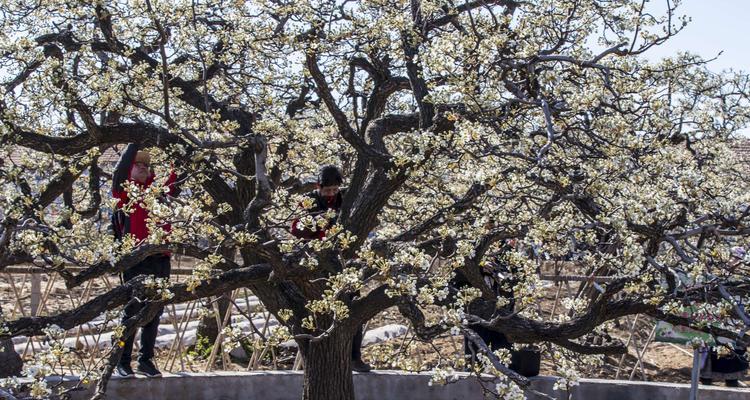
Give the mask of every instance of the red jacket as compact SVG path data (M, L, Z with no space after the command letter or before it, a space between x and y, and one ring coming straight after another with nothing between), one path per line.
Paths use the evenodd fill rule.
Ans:
M144 188L148 187L154 182L155 176L152 172L145 183L140 183L131 179L131 174L138 147L131 143L123 154L117 166L113 175L113 180L112 193L113 197L119 199L117 207L122 208L129 200L127 193L123 187L123 183L126 181ZM146 222L149 216L148 210L142 207L142 203L138 202L134 204L133 211L129 216L129 222L124 233L131 233L137 240L142 241L148 237L149 231ZM174 197L177 193L175 186L176 175L172 170L165 185L168 187L168 194ZM161 225L161 229L167 232L171 231L171 226L167 223Z
M342 188L336 196L329 198L322 197L317 191L308 192L306 195L314 200L314 204L313 208L307 211L312 215L315 216L325 213L327 210L331 209L335 210L337 214L341 207L346 188ZM292 235L298 238L309 240L321 240L325 238L326 230L330 228L336 221L329 221L328 225L324 228L316 227L315 231L307 229L303 226L298 226L299 218L295 218L292 223L291 230Z

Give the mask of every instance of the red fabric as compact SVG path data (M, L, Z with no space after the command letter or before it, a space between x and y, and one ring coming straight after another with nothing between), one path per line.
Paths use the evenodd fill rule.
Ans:
M291 231L292 235L296 237L301 239L314 240L321 240L325 238L326 234L326 229L322 229L317 226L315 233L303 227L298 229L299 218L295 218L292 223L291 227ZM336 208L336 204L337 196L332 196L330 197L324 197L326 204L326 209ZM302 207L301 202L298 206Z
M142 207L140 203L134 203L133 211L130 215L130 228L128 233L132 234L137 239L141 241L147 238L149 234L148 228L146 222L149 216L148 210ZM131 176L133 165L131 165L128 171L128 181L143 188L149 187L154 181L155 177L153 173L148 177L145 183L138 182L132 179ZM112 193L113 197L119 199L117 207L122 208L129 200L126 191L118 191L113 189ZM176 180L176 174L170 170L170 174L165 184L168 188L168 194L171 195L174 193L174 184ZM170 224L164 224L160 226L165 232L170 232L171 228Z
M321 240L325 238L325 230L319 229L319 228L314 232L304 228L298 228L297 226L300 218L295 218L292 223L291 231L292 235L296 237L301 239L316 240Z

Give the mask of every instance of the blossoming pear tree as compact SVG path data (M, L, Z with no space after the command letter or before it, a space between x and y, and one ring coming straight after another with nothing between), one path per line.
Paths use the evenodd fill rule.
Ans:
M644 56L679 32L688 20L679 16L678 1L592 0L286 0L4 1L0 7L0 150L3 162L0 172L0 268L29 262L63 278L70 289L100 276L124 271L150 255L175 250L197 258L200 266L185 284L132 280L74 309L53 315L4 321L0 338L42 334L51 327L68 330L138 298L149 298L149 305L119 328L126 336L162 306L248 287L285 327L279 333L295 339L304 357L304 400L354 399L349 349L359 325L395 306L424 341L450 330L465 333L483 352L481 369L507 382L496 387L500 397L521 396L530 381L507 368L507 354L492 352L468 327L476 324L507 335L513 342L543 344L568 382L576 378L572 356L623 353L624 344L588 340L613 319L640 313L744 342L750 321L742 306L749 300L748 263L739 253L749 243L750 194L746 172L730 148L736 132L748 124L750 80L740 72L712 73L701 57L683 52L659 61ZM149 207L151 227L170 222L168 237L155 228L146 242L116 241L108 230L110 168L99 159L106 150L134 142L150 150L158 176L166 177L170 165L180 176L181 196L166 199L160 185L128 188L131 199ZM532 251L555 260L575 255L574 274L610 276L610 281L573 299L551 316L541 312L540 275ZM338 216L307 217L305 196L317 166L330 163L343 167L348 187ZM510 239L517 245L502 255L511 272L510 297L497 295L480 272ZM303 242L289 235L290 222L297 217L309 227L327 227L325 239ZM102 396L119 353L115 345L100 379L97 396ZM460 270L469 284L458 288L451 281ZM683 308L689 305L704 311L684 318Z

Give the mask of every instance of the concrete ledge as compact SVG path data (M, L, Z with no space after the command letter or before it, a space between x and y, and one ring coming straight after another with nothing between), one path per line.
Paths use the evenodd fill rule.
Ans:
M199 399L226 400L293 400L301 398L303 377L302 372L284 371L263 371L259 372L227 372L168 374L160 378L111 379L107 394L107 400L134 399L142 400L151 399L180 400ZM443 386L427 386L432 374L426 373L409 373L379 370L364 374L354 373L354 383L357 400L483 400L481 387L475 378L463 373L457 374L460 379L456 382ZM661 400L688 399L690 385L680 384L584 379L572 390L575 400L630 400L635 399ZM699 394L701 400L750 400L750 389L738 389L708 386L701 386ZM563 392L552 390L555 380L553 376L532 378L532 388L561 400L567 398ZM90 390L86 392L77 392L72 399L87 399L91 394ZM528 400L542 400L539 396L528 395ZM495 386L488 380L489 387Z

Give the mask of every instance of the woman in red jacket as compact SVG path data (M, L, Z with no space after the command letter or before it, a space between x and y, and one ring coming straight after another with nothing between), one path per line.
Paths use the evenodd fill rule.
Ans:
M149 153L145 151L138 151L138 144L129 144L124 152L115 168L113 175L112 195L119 200L117 207L113 214L113 226L116 238L121 239L128 235L132 235L139 244L147 240L149 233L147 222L149 211L141 202L133 202L132 211L128 213L122 209L130 200L127 192L123 186L126 181L143 189L147 188L154 183L155 175L151 166ZM137 373L151 377L161 376L160 372L153 363L154 349L162 309L155 317L142 327L141 338L141 349L137 369ZM164 253L150 256L123 273L123 281L128 281L139 275L151 275L161 278L168 278L171 270L170 253ZM135 337L135 333L124 340L123 353L117 367L117 374L123 377L133 377L134 373L131 367L132 350ZM125 308L123 322L137 313L145 305L140 302L131 302ZM175 186L176 176L172 170L166 183L170 197L178 194ZM170 230L169 223L160 226L167 234Z

